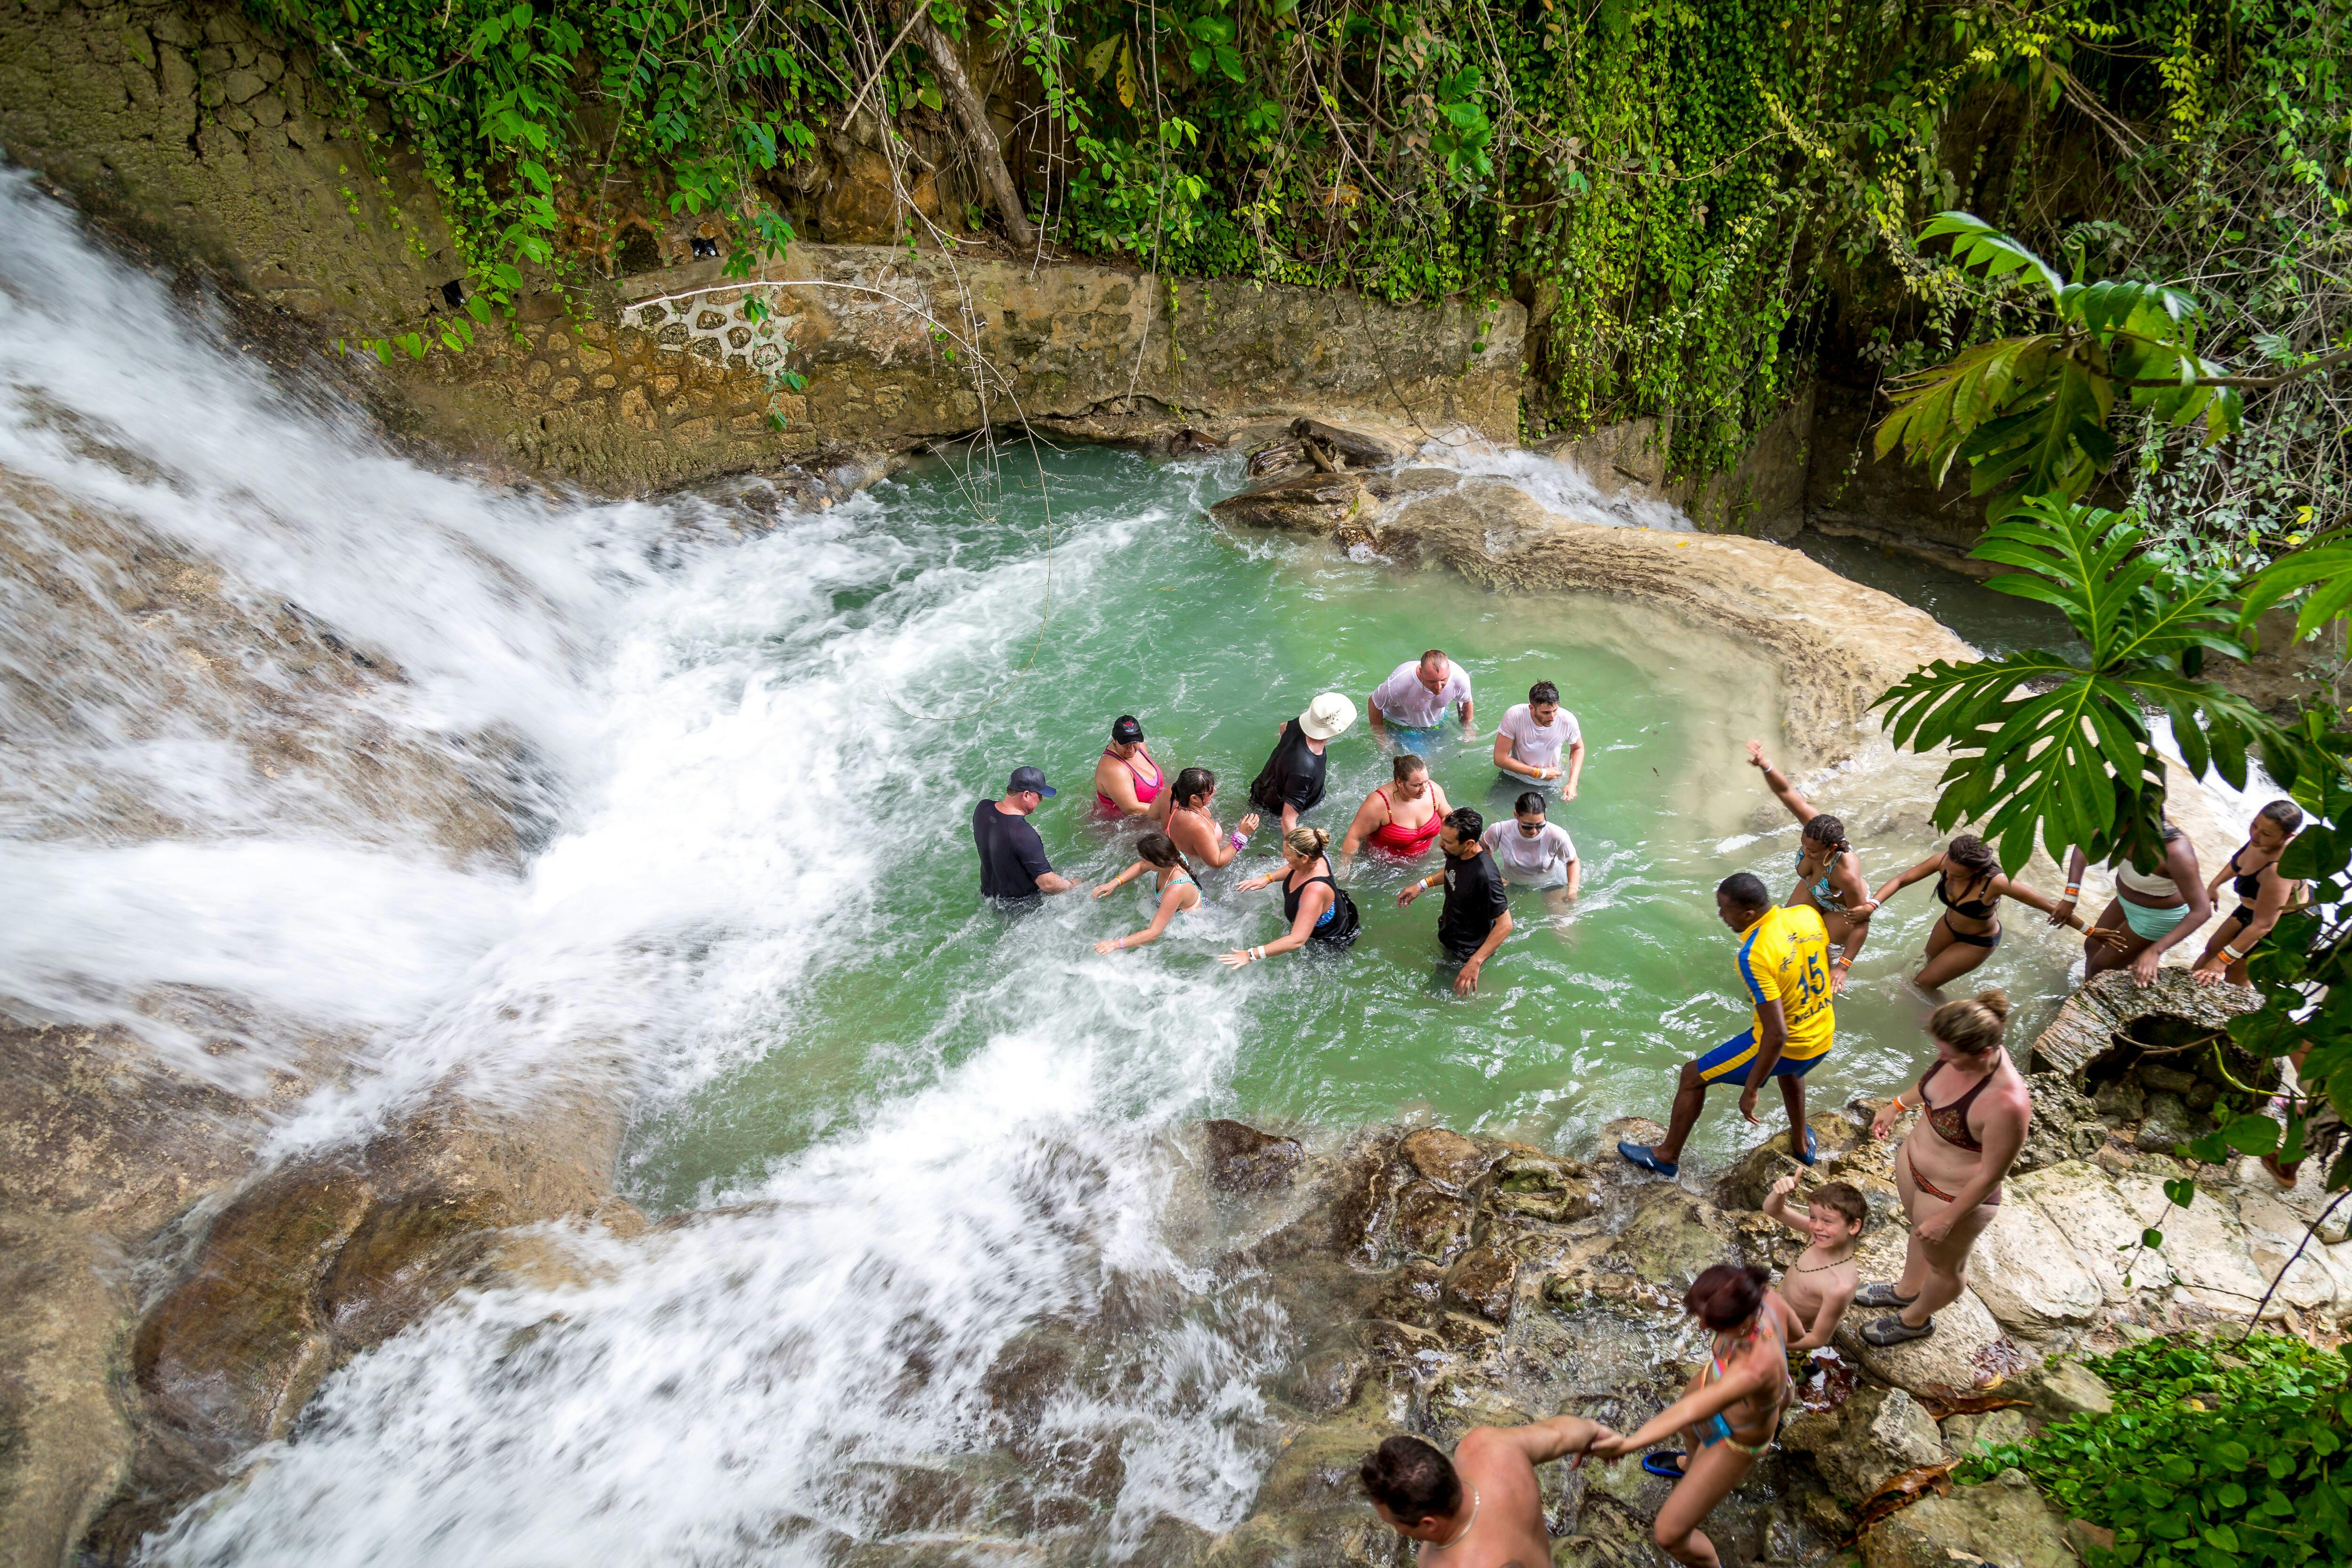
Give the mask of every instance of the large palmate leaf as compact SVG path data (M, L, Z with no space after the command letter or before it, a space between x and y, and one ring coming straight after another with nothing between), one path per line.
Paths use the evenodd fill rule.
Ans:
M1991 588L2054 605L2090 650L2086 662L2040 648L1965 664L1943 660L1915 673L1879 698L1894 742L1912 750L1952 749L1935 819L1939 829L1978 820L2012 873L2031 856L2038 835L2055 859L2079 846L2095 861L2117 855L2148 868L2160 862L2164 768L2147 714L2166 713L2185 763L2198 775L2213 767L2236 787L2244 787L2249 752L2259 750L2279 777L2292 779L2296 763L2284 734L2244 699L2191 675L2207 649L2243 658L2234 609L2219 578L2180 583L2137 552L2142 535L2128 515L2034 496L1990 525L1972 555L2021 570L1992 578Z
M2191 292L2172 284L2137 279L2063 282L2054 269L2015 239L1967 213L1946 212L1924 226L1920 239L1949 238L1958 267L1995 281L2013 279L2039 290L2047 330L1973 345L1945 363L1897 377L1887 389L1894 408L1879 427L1875 447L1881 458L1895 450L1933 468L1939 484L1956 459L1969 464L1972 494L1988 499L1988 514L1998 518L2034 494L2079 500L2114 462L2116 447L2110 427L2118 394L2171 428L2203 422L2207 445L2238 429L2243 406L2235 388L2214 384L2229 369L2195 351L2204 312Z
M2244 593L2240 626L2242 634L2254 621L2289 594L2309 586L2313 591L2300 605L2293 638L2299 641L2314 635L2329 622L2352 613L2352 542L2339 541L2301 549L2272 563L2253 578Z

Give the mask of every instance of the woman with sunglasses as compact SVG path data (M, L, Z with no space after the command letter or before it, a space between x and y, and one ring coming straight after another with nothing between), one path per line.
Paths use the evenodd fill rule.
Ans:
M1557 915L1577 898L1580 882L1580 864L1573 842L1564 829L1547 821L1545 795L1530 790L1517 797L1514 818L1490 826L1481 837L1508 885L1542 889L1548 910Z

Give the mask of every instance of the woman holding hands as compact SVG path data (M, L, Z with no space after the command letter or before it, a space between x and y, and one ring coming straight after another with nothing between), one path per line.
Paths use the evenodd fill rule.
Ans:
M2027 1086L2001 1043L2009 1001L1994 989L1970 1000L1948 1002L1930 1015L1927 1029L1937 1048L1937 1059L1919 1080L1910 1103L1899 1093L1875 1114L1871 1136L1884 1140L1905 1111L1924 1112L1895 1157L1896 1183L1911 1226L1902 1277L1898 1281L1871 1283L1854 1296L1856 1306L1900 1309L1861 1328L1864 1340L1882 1349L1934 1333L1934 1311L1958 1299L1967 1285L1967 1265L1975 1240L1990 1226L2002 1199L2001 1184L2022 1148L2033 1108Z
M1751 1471L1757 1458L1770 1449L1793 1392L1787 1352L1792 1315L1761 1268L1725 1263L1710 1267L1697 1277L1684 1299L1684 1310L1715 1335L1710 1364L1693 1380L1685 1395L1630 1435L1604 1431L1592 1441L1591 1453L1612 1459L1683 1433L1690 1449L1645 1457L1643 1468L1677 1482L1654 1523L1654 1539L1672 1558L1693 1568L1717 1568L1722 1558L1699 1527L1712 1510Z
M1764 757L1761 741L1748 742L1748 763L1760 771L1768 787L1801 825L1801 843L1796 860L1797 885L1788 903L1811 905L1821 916L1831 944L1840 952L1829 967L1832 994L1843 992L1852 966L1867 936L1869 917L1879 907L1862 874L1859 855L1847 840L1842 820L1820 811L1795 789L1790 780Z
M1313 942L1334 949L1343 949L1353 942L1361 926L1358 911L1349 897L1337 887L1326 852L1330 837L1322 828L1294 828L1282 836L1285 870L1251 878L1235 884L1236 892L1252 892L1279 884L1283 889L1289 931L1269 943L1220 954L1220 962L1234 970Z
M2003 931L1996 912L2000 898L2010 897L2079 931L2086 928L2077 916L2059 914L2053 900L2006 877L1991 847L1977 835L1957 835L1946 847L1878 888L1874 900L1881 906L1906 887L1933 878L1936 896L1947 910L1928 934L1924 964L1913 983L1931 993L1981 964L2000 943Z
M1099 953L1145 945L1160 940L1177 915L1200 907L1202 893L1187 861L1166 834L1156 832L1145 834L1136 845L1139 858L1110 881L1096 888L1093 896L1098 900L1148 870L1157 870L1158 906L1150 923L1140 931L1096 942L1094 950Z

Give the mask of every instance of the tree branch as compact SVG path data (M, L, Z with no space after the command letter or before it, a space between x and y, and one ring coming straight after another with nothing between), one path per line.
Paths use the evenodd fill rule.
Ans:
M1035 233L1028 219L1017 188L1003 160L1001 143L951 43L930 18L928 0L912 0L914 37L930 57L941 94L960 121L978 168L1012 241L1025 248L1035 244Z
M2331 372L2352 359L2352 346L2333 352L2295 369L2274 375L2198 377L2187 383L2158 379L2135 379L2117 383L2127 387L2154 389L2175 388L2184 385L2268 389L2287 385L2320 374Z

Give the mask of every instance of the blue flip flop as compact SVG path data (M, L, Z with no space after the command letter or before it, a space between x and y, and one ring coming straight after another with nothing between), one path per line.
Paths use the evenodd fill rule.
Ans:
M1796 1157L1801 1163L1808 1167L1814 1166L1817 1159L1817 1141L1813 1129L1809 1125L1807 1129L1805 1150Z
M1677 1481L1685 1478L1686 1472L1682 1463L1687 1460L1684 1451L1660 1451L1644 1455L1641 1467L1647 1473Z
M1678 1163L1669 1163L1659 1160L1649 1146L1639 1145L1627 1142L1620 1142L1616 1148L1622 1157L1635 1165L1664 1177L1673 1178L1678 1173Z

